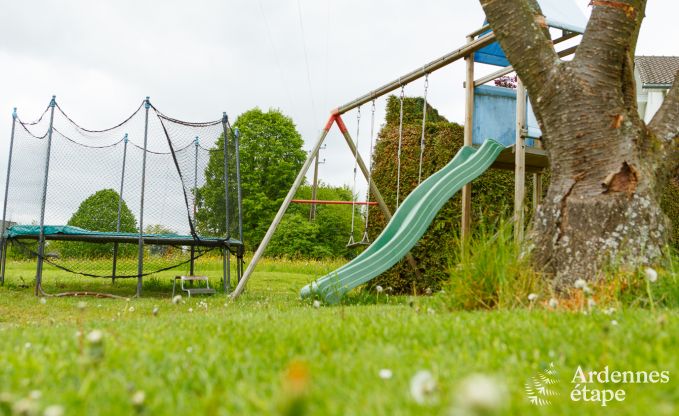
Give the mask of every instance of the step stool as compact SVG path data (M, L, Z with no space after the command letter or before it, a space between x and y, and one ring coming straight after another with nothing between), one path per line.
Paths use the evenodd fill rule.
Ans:
M207 276L175 276L173 283L173 288L172 297L175 297L176 285L177 281L180 281L180 287L181 291L188 293L189 298L194 294L215 294L217 291L209 286L209 280ZM198 287L194 288L192 287L186 288L184 284L186 282L202 282L203 280L205 283L205 287Z

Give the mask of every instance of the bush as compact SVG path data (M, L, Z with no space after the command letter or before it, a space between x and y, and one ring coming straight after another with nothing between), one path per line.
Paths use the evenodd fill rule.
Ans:
M93 231L114 232L117 228L117 223L119 199L119 195L114 189L103 189L86 198L80 205L78 209L69 220L67 225L78 227ZM55 242L49 245L62 256L67 257L93 258L111 256L113 251L113 243L103 244L79 242ZM123 200L121 214L120 232L137 232L136 219ZM133 246L127 244L122 246L118 254L122 256L134 254L135 250Z
M294 258L309 258L316 259L325 258L350 257L355 253L346 247L350 235L351 225L351 206L343 205L317 205L315 221L309 221L310 205L292 204L269 245L266 252L268 256ZM318 188L317 199L322 200L330 200L351 201L351 191L344 187L332 187L321 183ZM364 219L356 206L355 228L354 237L360 240L363 230L363 223ZM311 199L311 186L305 185L300 188L296 195L296 199Z

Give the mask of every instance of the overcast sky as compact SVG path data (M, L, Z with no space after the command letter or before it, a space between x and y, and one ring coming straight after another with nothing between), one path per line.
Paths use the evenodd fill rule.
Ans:
M480 26L485 18L476 0L369 1L291 0L245 0L143 1L120 0L108 2L84 1L4 1L0 25L0 191L3 187L11 122L11 108L17 106L21 119L32 120L40 114L54 93L63 109L87 128L104 128L117 123L133 111L147 94L157 108L179 119L199 121L217 119L225 110L233 117L255 106L265 109L278 108L293 118L309 149L332 108L365 93L462 45L466 34ZM637 54L679 55L677 37L676 18L679 6L672 0L650 0ZM461 61L431 76L429 99L449 120L462 121L464 65ZM353 159L336 130L329 138L320 177L331 184L350 184ZM422 95L422 81L407 87L406 95ZM361 150L367 159L368 135L361 134ZM575 0L586 15L589 0ZM348 114L346 120L354 132L355 115ZM364 108L364 120L368 120L368 108Z

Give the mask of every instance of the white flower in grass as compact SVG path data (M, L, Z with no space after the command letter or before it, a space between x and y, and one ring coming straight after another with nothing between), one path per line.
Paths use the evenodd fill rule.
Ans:
M51 405L44 409L43 416L62 416L65 414L65 410L63 406L59 405Z
M426 287L425 294L429 296L432 295L433 292L431 288L428 287L427 289Z
M472 374L461 381L456 392L458 411L463 414L480 415L491 414L495 414L501 410L507 401L507 388L497 380L495 378L481 374Z
M159 308L156 306L155 306L152 311L153 316L157 316L159 312Z
M172 303L175 305L179 304L182 300L182 296L181 295L177 295L172 298Z
M376 292L378 293L382 293L384 290L382 286L379 285L375 287Z
M91 344L98 344L102 343L104 335L104 333L100 330L92 330L87 336L87 341Z
M587 288L587 282L583 279L577 279L574 283L574 287L577 289L584 289L586 286Z
M593 294L593 290L588 286L585 286L582 290L585 295L589 296Z
M37 415L39 411L39 407L37 402L28 398L27 398L16 401L13 406L11 414L18 415Z
M317 309L320 308L321 304L320 301L316 300L314 300L313 305L313 307Z
M610 324L613 326L617 326L618 324L617 320L611 320Z
M538 295L534 293L530 293L528 296L528 300L531 302L533 302L537 300L539 296Z
M419 404L426 404L431 402L435 399L435 395L437 387L436 381L431 373L425 370L419 370L412 378L410 382L410 392L413 399Z
M384 380L391 379L393 375L393 374L392 370L388 369L381 369L379 372L379 377Z
M193 311L193 308L189 308L188 311L190 313L194 312Z
M145 402L146 396L144 391L138 390L140 391L135 392L131 398L132 405L137 408L139 408L143 407Z
M39 400L42 396L42 392L39 390L31 390L29 394L29 398L33 400Z
M135 310L134 306L130 306L128 310L130 312L134 312Z
M555 298L551 298L549 301L549 306L554 309L556 309L558 306L558 300Z
M603 312L605 315L609 315L609 316L615 313L616 311L616 309L612 307L608 307L610 308L606 308Z
M596 307L596 301L595 303L594 299L590 298L588 300L588 307L591 309L595 307Z
M86 307L86 302L82 301L81 301L77 303L77 308L83 312Z
M652 268L649 267L645 268L644 273L646 278L649 282L654 283L656 282L658 278L658 274L656 270Z
M40 299L40 303L44 305L45 304L47 303L47 299L45 297L41 297Z
M30 349L32 348L32 344L30 342L26 342L24 345L24 349Z

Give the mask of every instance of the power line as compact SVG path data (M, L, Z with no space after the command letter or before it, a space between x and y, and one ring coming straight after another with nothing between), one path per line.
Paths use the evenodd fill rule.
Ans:
M306 39L304 26L303 21L301 4L300 0L297 0L297 5L299 21L302 37L302 44L304 53L306 69L308 87L310 96L313 118L314 116L314 121L318 126L318 120L316 112L315 104L312 85L311 80L310 68L305 39Z
M267 17L261 0L258 0L258 4L261 16L265 24L266 31L269 42L271 46L278 70L288 101L292 112L294 105L294 103L290 89L289 83L287 83L284 74L279 56L274 42L273 37Z

